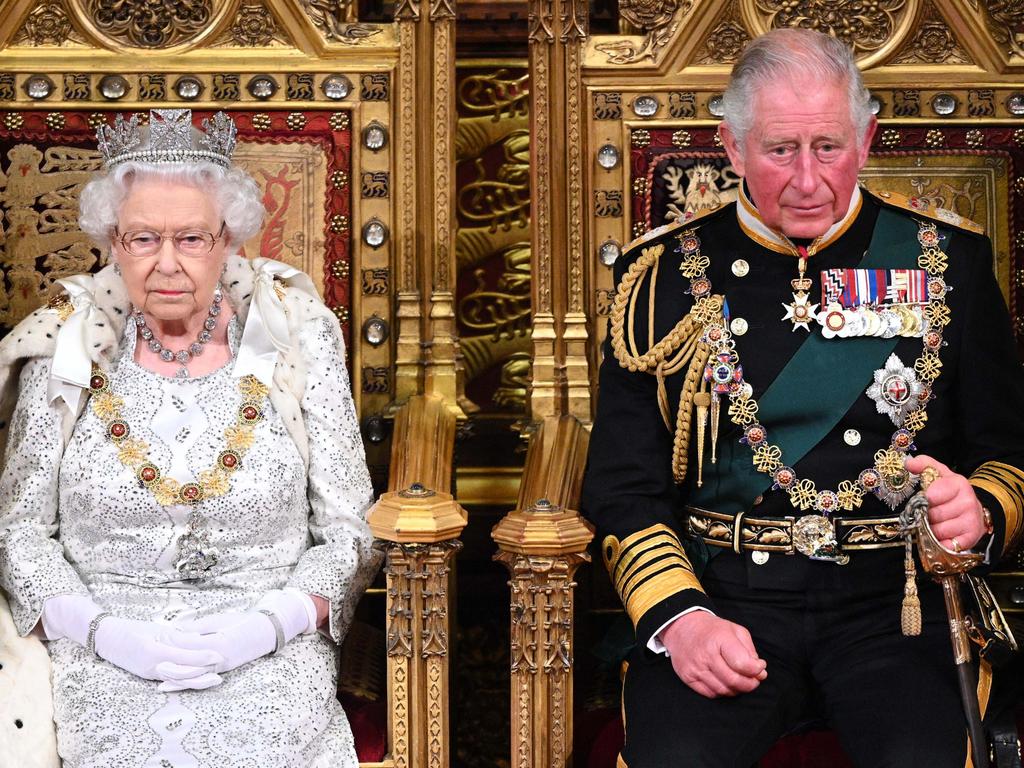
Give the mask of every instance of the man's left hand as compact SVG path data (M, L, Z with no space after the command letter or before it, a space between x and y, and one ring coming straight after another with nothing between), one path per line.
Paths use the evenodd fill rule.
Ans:
M954 551L960 551L972 548L986 532L986 528L982 506L967 478L933 458L924 454L907 458L905 465L910 472L919 475L929 466L937 470L939 476L924 493L930 505L929 520L933 533L943 546Z

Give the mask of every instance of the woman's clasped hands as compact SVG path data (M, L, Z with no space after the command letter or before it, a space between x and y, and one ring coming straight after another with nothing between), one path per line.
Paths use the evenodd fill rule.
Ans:
M218 613L197 619L179 619L169 623L121 618L106 613L90 597L82 595L60 595L45 600L42 615L43 627L49 641L68 637L110 663L142 678L160 681L159 690L163 692L206 689L221 684L221 674L279 650L297 635L315 630L316 612L310 598L296 589L269 591L250 611Z

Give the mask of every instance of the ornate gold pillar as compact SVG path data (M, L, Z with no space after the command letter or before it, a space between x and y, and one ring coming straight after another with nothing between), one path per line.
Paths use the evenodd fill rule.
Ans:
M492 535L500 550L495 559L506 565L511 575L511 727L513 768L564 768L572 752L573 660L573 575L580 564L591 559L586 549L593 536L593 527L569 507L576 506L589 436L577 419L566 416L546 418L531 439L518 507L495 526Z
M403 183L397 198L400 233L398 247L400 272L397 317L398 331L396 346L396 403L401 403L418 392L437 393L460 418L463 414L456 402L456 367L457 345L454 304L454 137L456 124L453 86L455 75L455 0L431 0L428 11L419 0L400 0L395 12L399 44L400 109L403 117L399 162L404 165Z
M447 768L450 760L449 659L450 616L447 611L452 559L462 545L458 538L467 521L466 513L449 493L456 419L442 397L414 395L396 415L389 491L382 496L368 517L374 535L385 543L387 595L387 671L391 686L389 721L392 764L397 768Z
M424 247L417 229L417 206L419 182L417 145L419 130L415 105L419 91L418 50L417 40L420 24L420 0L400 0L395 9L395 17L399 50L398 59L399 102L398 141L399 151L396 160L400 168L400 183L396 196L397 235L396 240L397 303L396 318L395 401L399 403L422 391L421 366L421 338L423 322L418 257Z
M529 400L534 419L568 412L585 422L590 420L589 372L586 348L589 333L585 311L584 220L585 191L583 162L586 139L583 123L584 90L581 75L583 48L587 35L588 4L583 0L530 0L529 22L532 139L531 146L531 187L533 191L532 231L533 305L533 382Z

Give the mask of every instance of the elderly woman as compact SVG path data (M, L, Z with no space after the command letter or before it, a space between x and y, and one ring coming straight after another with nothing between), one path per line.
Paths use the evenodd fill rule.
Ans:
M237 250L260 227L263 211L255 182L230 164L236 128L223 112L193 129L190 110L153 110L148 127L120 119L98 131L106 171L81 192L81 228L110 252L110 265L95 275L65 279L66 297L31 315L0 344L5 402L17 386L0 485L0 578L19 633L42 632L51 652L57 745L66 768L274 766L356 766L349 723L335 698L336 653L359 597L378 564L365 516L372 494L349 387L339 326L305 275L278 262L238 257Z

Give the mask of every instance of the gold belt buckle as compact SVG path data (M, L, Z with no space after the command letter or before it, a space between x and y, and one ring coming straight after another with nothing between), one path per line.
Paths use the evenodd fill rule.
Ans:
M795 549L802 554L813 560L834 562L840 565L846 565L849 561L849 556L841 552L838 544L834 523L828 518L821 515L806 515L795 520L792 525L792 538Z

